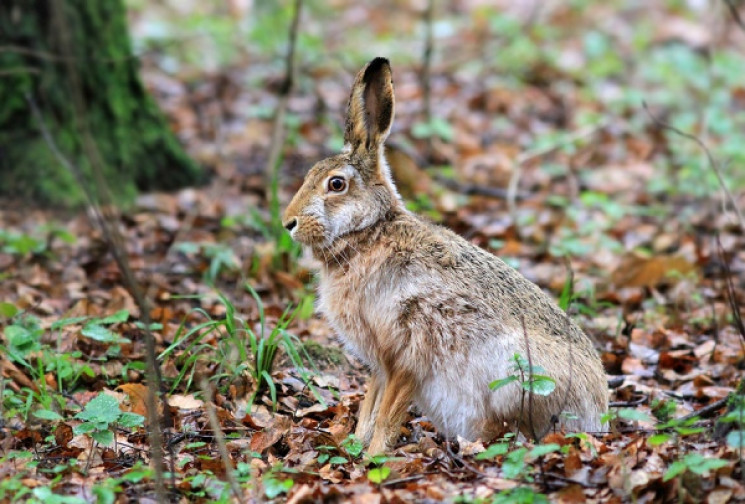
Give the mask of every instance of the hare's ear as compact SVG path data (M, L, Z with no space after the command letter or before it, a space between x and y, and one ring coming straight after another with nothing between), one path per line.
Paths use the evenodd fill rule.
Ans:
M367 151L377 152L389 134L393 120L394 112L394 95L391 69L388 59L379 57L374 59L363 68L356 77L350 96L348 107L344 138L346 147L353 152L361 148Z

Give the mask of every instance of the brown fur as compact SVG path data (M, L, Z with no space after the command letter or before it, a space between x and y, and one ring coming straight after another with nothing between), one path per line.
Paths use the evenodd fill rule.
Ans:
M393 89L388 61L377 57L358 74L351 92L345 136L345 152L315 164L286 210L285 223L295 239L304 244L322 264L319 289L319 306L349 350L370 367L372 377L360 411L356 434L376 453L391 447L410 402L415 401L443 433L473 438L490 436L507 424L517 425L526 434L544 435L565 409L579 418L560 422L569 429L600 430L602 413L607 409L606 377L590 340L545 293L499 259L444 228L428 223L406 210L396 190L383 155L383 144L390 130L394 111ZM511 357L515 352L527 359L528 349L534 365L542 366L556 382L556 390L548 396L533 396L531 409L516 383L491 392L488 383L511 374ZM329 177L344 177L346 190L336 193L328 187Z

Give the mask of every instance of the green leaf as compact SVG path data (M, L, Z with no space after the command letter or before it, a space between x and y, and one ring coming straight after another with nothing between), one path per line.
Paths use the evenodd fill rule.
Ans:
M273 477L268 477L263 479L264 492L267 498L273 499L290 490L294 483L292 479L279 480Z
M489 384L489 388L492 390L496 390L518 380L518 376L512 375L502 379L498 379L494 381Z
M73 428L73 433L76 435L86 434L91 432L96 429L96 425L91 422L85 422L78 425Z
M333 456L329 461L330 464L335 465L347 463L348 461L345 457L339 456Z
M40 419L45 420L56 421L63 420L63 417L56 412L51 410L43 409L42 410L38 410L33 413L34 416Z
M390 474L391 470L389 467L384 466L375 468L369 470L367 476L370 481L375 484L380 484L387 479Z
M145 420L144 416L135 413L129 412L122 412L117 422L121 426L127 428L133 428L138 427L143 425Z
M535 458L539 457L555 452L559 451L561 448L559 444L553 443L543 444L535 446L528 454L531 457Z
M7 318L11 318L18 314L20 310L14 305L10 303L6 302L0 302L0 316Z
M618 415L619 417L627 420L653 423L654 419L649 415L639 410L631 408L624 408L618 410Z
M93 422L99 422L107 424L113 423L118 420L122 413L119 408L119 401L112 396L104 393L99 393L97 396L87 403L83 411L79 412L75 417L82 420Z
M51 330L58 330L69 325L77 324L84 321L90 317L84 316L74 317L61 319L51 324Z
M652 446L658 446L668 441L672 436L667 433L659 433L650 437L647 442Z
M509 443L496 443L489 446L484 452L479 453L474 457L478 460L482 460L491 459L497 456L506 454L509 450Z
M351 457L356 458L360 456L364 448L363 444L354 434L350 434L342 443L342 446Z
M543 396L548 396L555 390L556 384L554 379L548 376L542 375L535 375L534 373L529 381L522 383L523 389L529 392Z
M687 454L684 460L689 470L697 475L707 476L710 470L715 470L719 468L727 466L730 463L726 460L717 458L704 457L700 454L697 453Z
M663 482L668 481L685 472L687 468L686 464L682 461L676 461L671 464L666 472L663 477Z
M745 431L741 430L733 430L728 434L726 439L727 445L733 448L738 449L745 447Z
M129 310L124 309L117 312L98 321L97 322L102 325L106 325L110 324L126 322L129 317Z
M106 328L93 322L86 325L81 332L85 336L93 340L105 343L115 343L128 342L129 340L118 335Z
M92 432L91 436L95 441L104 446L111 446L114 441L114 433L110 430L105 430L101 431Z

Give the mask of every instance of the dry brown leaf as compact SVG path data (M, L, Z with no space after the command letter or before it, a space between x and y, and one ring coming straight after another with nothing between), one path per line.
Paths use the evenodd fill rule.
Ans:
M636 254L630 254L622 259L621 263L612 274L612 282L618 287L655 287L665 283L674 283L676 275L685 275L695 270L695 266L683 257L666 255L647 258Z
M147 417L147 401L148 387L142 384L133 383L131 384L123 384L117 387L118 390L124 393L129 397L130 409L131 412Z

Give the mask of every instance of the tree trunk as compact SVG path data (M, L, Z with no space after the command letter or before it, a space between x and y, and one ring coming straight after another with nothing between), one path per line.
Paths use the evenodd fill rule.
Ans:
M0 194L28 199L41 204L77 204L85 200L81 185L85 183L94 198L101 196L103 178L118 201L130 200L138 190L172 189L198 182L203 173L184 152L139 78L137 60L132 54L123 0L1 0L0 5L0 138ZM76 168L65 167L55 149ZM33 114L37 108L42 118Z

